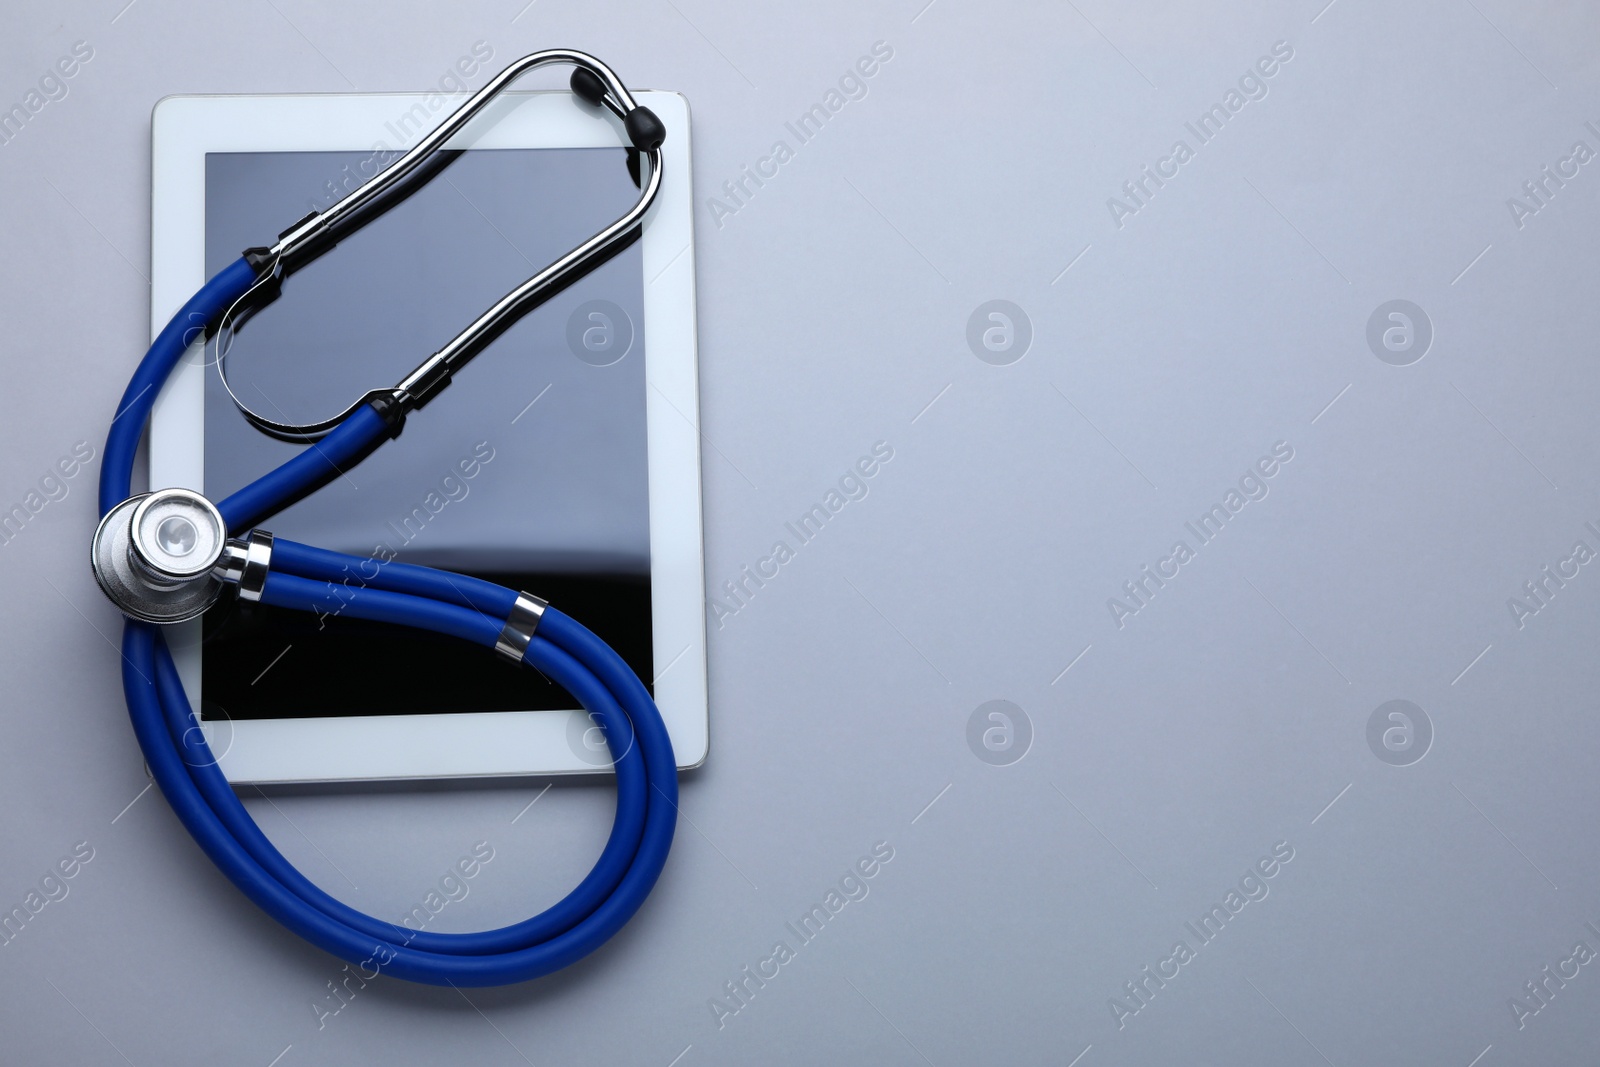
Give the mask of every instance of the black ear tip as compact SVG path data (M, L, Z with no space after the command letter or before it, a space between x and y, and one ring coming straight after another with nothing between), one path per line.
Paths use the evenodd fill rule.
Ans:
M576 67L572 73L570 81L572 91L592 106L599 106L605 94L605 84L596 74L584 67Z
M659 147L665 139L666 129L660 119L648 108L640 106L628 113L624 120L625 129L633 143L638 149L648 151Z

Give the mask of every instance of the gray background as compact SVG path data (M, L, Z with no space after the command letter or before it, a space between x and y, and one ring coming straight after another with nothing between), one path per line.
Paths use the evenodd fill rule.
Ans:
M649 905L613 943L566 973L520 988L463 994L379 980L317 1026L337 963L279 930L214 872L147 784L120 702L112 611L85 566L96 466L0 550L5 655L2 902L9 909L79 840L95 857L0 955L0 1023L8 1062L199 1063L1014 1063L1509 1064L1566 1062L1594 1048L1600 980L1586 965L1520 1030L1508 1002L1600 925L1592 564L1519 629L1506 602L1597 524L1594 336L1600 311L1587 282L1600 176L1591 162L1519 229L1505 201L1594 132L1596 9L1490 0L1147 6L1091 0L1034 9L949 1L772 8L676 0L609 9L565 0L396 8L277 0L220 8L119 0L79 8L13 7L0 46L0 102L20 98L80 38L96 55L0 154L6 233L0 292L8 384L0 404L0 488L18 501L78 439L99 442L147 330L149 107L165 93L425 89L481 39L499 63L546 45L591 48L634 85L682 90L694 106L708 584L734 579L880 439L895 455L815 539L710 636L713 753L685 782L677 848ZM478 840L496 854L433 929L507 922L556 899L600 851L611 803L604 782L253 798L262 825L309 874L356 905L397 918ZM1120 230L1105 203L1281 39L1294 58ZM1280 440L1295 458L1121 630L1105 605ZM1108 1004L1279 841L1295 859L1120 1030ZM880 840L894 859L721 1028L708 1004ZM757 160L880 39L894 57L720 227L705 198ZM1435 330L1425 358L1397 368L1368 349L1367 320L1393 298L1420 304ZM993 298L1024 308L1034 337L1023 359L997 367L967 347L968 316ZM1368 746L1368 718L1390 699L1414 701L1433 727L1425 759L1398 767ZM1032 748L1016 755L969 744L969 718L996 699L1027 714Z

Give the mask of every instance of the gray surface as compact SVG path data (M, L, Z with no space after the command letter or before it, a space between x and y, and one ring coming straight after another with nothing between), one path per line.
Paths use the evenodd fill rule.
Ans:
M1587 285L1600 182L1592 162L1519 230L1505 201L1580 138L1596 149L1595 10L1489 1L1132 7L1091 0L1030 12L948 0L881 10L662 3L609 11L568 3L329 9L301 1L202 9L144 0L63 15L43 5L7 11L0 98L14 97L80 38L96 56L0 154L0 200L8 209L0 308L10 385L0 402L0 486L17 500L79 439L98 442L147 329L148 108L167 92L419 89L482 38L500 61L549 44L592 48L634 84L683 90L695 108L708 571L713 589L738 576L880 439L894 458L711 639L713 753L686 782L678 847L648 907L613 944L563 975L520 989L462 994L379 982L318 1028L313 1007L340 966L279 930L223 882L146 785L118 695L113 613L93 589L83 554L94 513L90 471L0 551L4 628L3 899L9 906L79 840L95 857L0 955L0 1031L12 1062L255 1063L963 1063L1518 1064L1570 1062L1595 1046L1600 981L1586 965L1520 1030L1508 1002L1600 925L1594 819L1596 595L1590 564L1519 630L1506 602L1596 525L1596 304ZM477 840L497 853L436 929L503 923L555 898L599 851L610 806L604 785L515 788L309 795L251 801L268 831L311 875L359 906L397 917ZM1105 202L1280 39L1294 59L1119 230ZM1119 631L1105 604L1281 440L1295 457ZM704 198L757 159L879 39L894 58L720 228ZM1108 1005L1281 840L1295 857L1119 1031ZM1394 367L1367 347L1368 316L1394 298L1424 307L1435 336L1421 361ZM995 298L1025 308L1034 334L1026 358L1000 367L968 350L968 315ZM1431 750L1406 767L1368 747L1368 719L1389 700L1413 701L1432 723ZM786 930L880 840L895 854L810 945ZM968 718L993 700L1012 701L1032 723L1027 758L1001 767ZM720 1030L707 1001L784 938L795 956Z

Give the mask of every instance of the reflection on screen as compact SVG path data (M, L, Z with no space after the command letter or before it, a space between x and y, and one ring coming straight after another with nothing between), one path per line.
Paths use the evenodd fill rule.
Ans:
M643 679L651 679L650 570L641 261L637 243L532 312L491 344L424 408L410 415L402 435L322 490L262 524L276 535L353 554L425 564L482 577L545 597L610 641ZM426 186L288 278L280 297L245 324L229 349L229 378L245 403L280 421L315 421L332 415L371 388L393 385L505 293L627 210L639 195L622 148L481 150L462 152ZM207 715L239 719L575 707L573 699L535 673L502 664L493 653L435 635L347 618L339 611L349 592L332 588L320 617L236 602L207 614L202 686ZM208 276L320 204L369 154L360 152L210 153L206 169L206 267ZM205 492L219 500L304 447L273 441L245 423L209 367L205 406Z

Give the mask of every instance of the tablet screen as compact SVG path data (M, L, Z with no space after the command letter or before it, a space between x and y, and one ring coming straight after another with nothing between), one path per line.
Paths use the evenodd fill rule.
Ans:
M646 401L640 246L636 243L516 323L473 360L428 405L410 416L401 435L313 495L263 523L274 535L353 554L429 565L484 578L543 597L599 634L647 681L652 673ZM335 414L371 388L392 386L512 288L625 212L638 198L637 176L623 147L472 150L455 154L430 182L287 279L281 296L245 324L229 347L228 375L242 401L280 422L317 421ZM205 716L244 719L571 708L574 700L538 674L502 663L492 651L419 631L352 619L341 612L349 591L330 587L325 611L317 616L235 602L206 614L202 675ZM390 160L364 152L210 153L206 155L205 249L208 276L314 209L327 208ZM208 367L205 408L205 493L218 501L304 448L270 439L246 423Z

